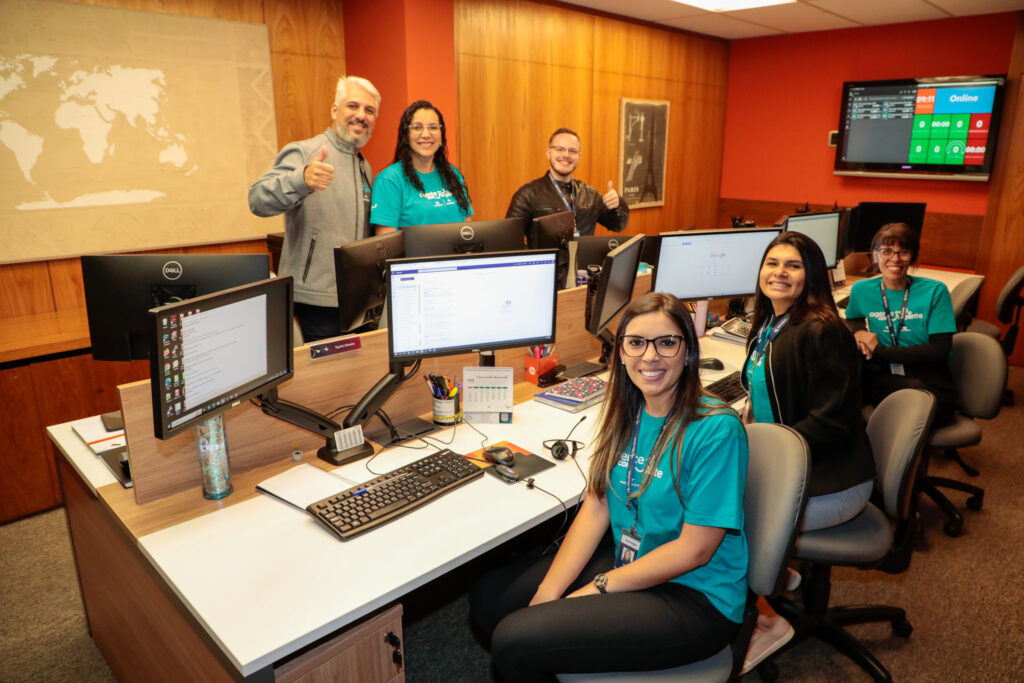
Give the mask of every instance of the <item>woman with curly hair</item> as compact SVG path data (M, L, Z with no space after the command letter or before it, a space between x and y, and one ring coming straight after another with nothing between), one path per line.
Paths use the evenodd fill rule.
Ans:
M442 113L428 101L418 100L407 107L400 120L393 163L379 174L374 182L370 222L378 235L408 226L466 221L473 213L469 193L460 172L447 160L447 141L445 123Z
M497 569L480 580L470 593L471 616L490 642L493 663L503 681L554 681L555 673L648 670L677 666L709 657L729 643L739 628L747 592L747 546L743 528L743 503L748 455L747 435L736 413L703 391L699 377L699 346L693 323L683 303L670 294L650 293L632 302L624 311L618 329L609 381L591 458L586 497L557 554Z

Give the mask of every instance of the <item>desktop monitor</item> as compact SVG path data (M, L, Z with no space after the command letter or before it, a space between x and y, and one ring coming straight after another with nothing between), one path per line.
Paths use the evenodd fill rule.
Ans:
M631 300L645 236L637 235L607 254L604 259L592 303L588 308L587 332L597 337L626 306Z
M836 268L838 259L841 255L841 212L837 211L816 213L802 213L788 216L785 225L785 230L801 233L809 237L816 243L823 253L828 268Z
M149 309L269 278L269 259L267 254L129 254L125 255L94 255L81 257L84 290L93 357L97 360L129 361L148 358L152 342Z
M695 231L662 234L658 267L655 271L654 291L670 293L681 299L691 300L754 295L757 288L757 278L763 254L768 244L781 232L781 228L756 228Z
M388 262L388 302L389 348L391 362L407 364L422 358L554 343L557 284L556 279L556 253L553 249L504 253L488 253L402 259Z
M879 228L888 223L905 223L920 236L926 211L926 203L898 202L863 202L851 209L846 238L848 252L869 252L872 239Z
M155 436L167 439L252 398L266 394L293 375L292 333L293 279L288 276L263 281L154 308L146 313L151 332L150 361Z
M402 258L405 254L405 231L395 231L345 244L334 249L340 328L343 333L367 324L377 324L381 317L386 296L385 263L387 259Z
M520 250L524 248L525 218L512 218L428 225L410 226L400 229L405 235L405 255L409 257L418 257L451 254Z
M606 255L626 241L627 237L615 235L587 235L578 237L577 244L575 270L587 270L591 266L601 266Z
M570 243L574 240L575 222L575 217L572 211L563 211L533 219L527 229L526 242L528 249L558 249L557 262L559 288L564 287L568 283L570 252ZM575 283L575 276L571 281Z

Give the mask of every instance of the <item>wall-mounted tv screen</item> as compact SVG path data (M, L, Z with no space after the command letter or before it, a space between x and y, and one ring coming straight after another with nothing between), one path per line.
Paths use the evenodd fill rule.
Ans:
M844 83L835 161L835 175L893 176L988 181L995 155L1004 93L1005 75L990 75L853 82Z

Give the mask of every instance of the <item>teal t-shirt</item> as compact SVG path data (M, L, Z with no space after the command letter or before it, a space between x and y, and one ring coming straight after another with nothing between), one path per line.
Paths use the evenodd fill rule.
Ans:
M943 283L929 278L911 276L906 317L898 333L898 346L903 347L917 346L929 343L930 335L957 332L949 290ZM879 285L881 277L858 281L852 287L846 314L847 319L866 319L868 330L877 335L880 344L890 347L894 346L887 322ZM904 290L886 290L890 311L895 325L902 309Z
M610 489L607 497L611 524L617 551L623 530L629 530L636 519L637 535L642 538L637 558L678 537L685 522L695 525L723 528L727 530L722 542L708 563L671 580L701 591L723 615L735 622L741 622L747 589L747 544L743 529L743 502L749 453L745 430L737 416L729 410L690 423L684 438L679 478L683 504L674 486L671 465L671 448L667 448L657 460L655 478L639 499L635 515L625 504L629 444L611 473ZM645 466L665 418L654 418L643 412L640 421L633 481L634 491L639 487ZM704 411L710 406L709 399L705 399Z
M429 174L417 173L425 189L421 192L411 185L404 174L400 163L395 163L385 168L376 178L373 186L370 224L399 228L406 226L461 222L474 213L471 205L467 213L463 213L451 192L446 188L436 167ZM453 170L461 183L463 180L460 172L453 166Z
M770 401L765 374L766 355L761 355L757 364L750 363L750 356L746 361L744 369L746 373L747 384L749 388L749 399L754 421L760 423L774 423L775 421Z

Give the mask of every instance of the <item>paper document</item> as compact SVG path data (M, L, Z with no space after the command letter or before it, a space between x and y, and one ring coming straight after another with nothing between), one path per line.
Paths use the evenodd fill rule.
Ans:
M101 417L97 415L72 422L72 428L96 455L106 451L118 448L124 448L126 444L124 429L108 432L103 425Z
M331 474L308 463L302 463L280 474L260 482L256 487L259 491L273 496L304 510L310 504L354 486L356 482L351 482L339 476Z

